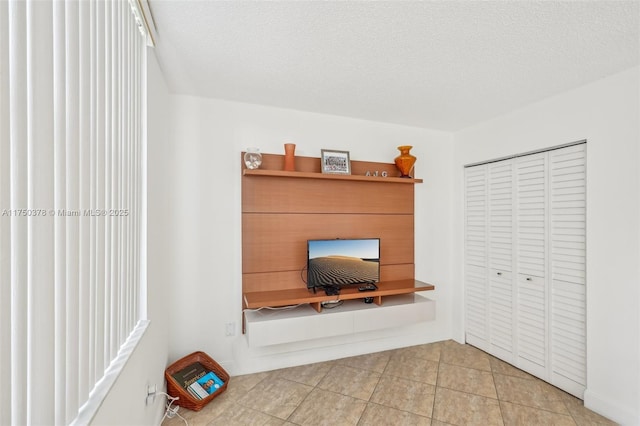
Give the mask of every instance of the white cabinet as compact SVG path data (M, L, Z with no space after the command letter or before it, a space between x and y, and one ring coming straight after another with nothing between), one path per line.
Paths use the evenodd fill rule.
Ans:
M275 309L245 310L246 339L250 348L328 338L410 325L435 320L435 301L414 293L385 296L383 305L367 304L360 299L345 300L343 305L333 309L326 309L319 313L306 303L290 309Z
M466 340L470 343L581 398L586 384L585 242L586 220L585 162L586 144L580 144L554 150L468 167L465 171L466 196L465 207L465 284Z

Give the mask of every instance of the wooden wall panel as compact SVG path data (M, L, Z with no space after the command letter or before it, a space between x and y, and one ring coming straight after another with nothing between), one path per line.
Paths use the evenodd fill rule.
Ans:
M387 281L414 278L414 185L400 183L319 179L242 175L242 246L243 292L277 290L306 287L300 272L306 267L306 240L311 239L358 238L381 238L381 280ZM352 162L352 175L364 175L366 171L387 171L390 177L400 176L393 163ZM296 157L296 171L320 173L320 158ZM262 170L282 170L284 161L282 155L263 154ZM306 281L306 269L302 275Z
M307 214L243 214L243 273L283 271L300 269L306 264L306 243L308 239L361 238L381 238L381 264L413 263L414 256L413 223L413 215L367 215Z
M397 264L391 265L381 266L381 270L380 281L391 281L405 279L413 279L415 276L415 266L414 262L409 264Z
M305 213L321 212L326 213L375 213L398 214L413 214L414 208L414 186L405 184L394 184L390 183L377 185L370 182L353 181L304 179L295 179L278 177L256 176L244 176L242 198L243 212L277 212L288 213L292 212Z

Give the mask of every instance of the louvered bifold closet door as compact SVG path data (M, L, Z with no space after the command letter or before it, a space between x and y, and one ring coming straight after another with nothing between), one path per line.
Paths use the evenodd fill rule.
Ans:
M516 323L517 337L517 366L541 377L547 377L548 340L547 336L548 316L546 274L547 244L547 203L546 178L547 172L546 153L539 153L516 158L516 186L517 194L516 201L517 275L516 279L517 297L517 319Z
M551 382L581 398L586 384L586 293L585 289L586 229L586 172L585 167L586 143L554 151L549 152L551 230L550 234L551 248L551 365Z
M513 270L513 170L514 160L504 160L488 164L488 196L489 218L488 252L489 266L489 340L491 353L507 361L513 361L513 341L514 337L513 328Z
M483 349L488 349L488 324L487 317L488 313L487 306L488 301L487 268L487 237L488 233L487 224L487 166L485 165L465 169L465 184L466 188L465 213L465 325L467 342Z

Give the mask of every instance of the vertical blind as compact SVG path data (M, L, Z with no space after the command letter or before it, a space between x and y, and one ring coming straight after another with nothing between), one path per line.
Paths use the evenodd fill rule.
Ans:
M0 0L0 386L0 424L68 424L76 418L115 359L144 321L144 262L140 255L144 251L145 203L144 163L145 37L126 0L98 1L68 0L44 1Z

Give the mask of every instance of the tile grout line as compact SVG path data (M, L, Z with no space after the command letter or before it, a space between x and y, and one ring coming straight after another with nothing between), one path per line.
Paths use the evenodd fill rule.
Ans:
M360 425L361 419L362 421L362 416L366 410L369 403L375 404L381 406L383 405L381 404L377 404L373 402L371 402L371 398L375 393L385 372L386 371L389 364L393 355L391 354L390 354L387 359L384 367L380 373L379 374L376 370L375 373L379 375L378 380L366 403L365 409L361 414L356 425Z
M335 364L332 364L325 374L318 380L316 384L313 385L311 391L309 391L301 401L297 404L295 408L284 420L293 424L298 424L290 420L294 414L313 392L317 389L323 390L320 388L318 388L318 384L319 384L326 378L330 371L334 368ZM290 381L296 383L300 382L291 381Z
M570 413L566 414L560 413L546 409L531 406L516 402L514 402L503 400L499 400L500 403L504 402L505 403L521 407L523 408L535 410L540 412L549 413L558 416L572 417L571 418L577 426L577 422L571 413L570 410L566 410Z
M494 388L498 402L498 405L503 425L507 424L505 419L502 405L502 401L498 392L495 377L495 373L491 364L491 360L489 358L489 364L490 364L492 380Z
M431 422L432 424L433 422L435 413L437 396L438 394L438 390L439 386L438 385L439 375L440 365L442 358L442 352L443 348L441 346L440 351L440 353L438 359L438 364L436 373L436 377L434 389L434 397L432 405Z

